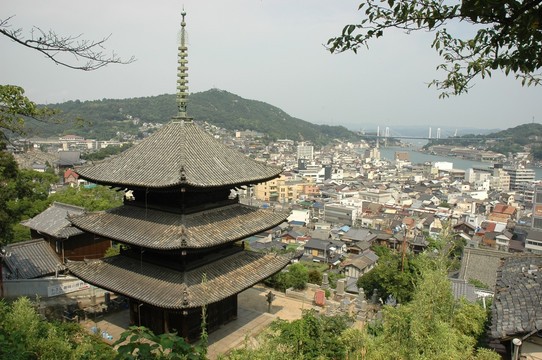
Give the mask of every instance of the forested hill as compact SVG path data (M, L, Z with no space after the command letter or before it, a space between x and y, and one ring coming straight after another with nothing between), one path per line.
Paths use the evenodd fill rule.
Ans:
M433 145L443 144L444 145L467 146L475 146L479 148L493 151L504 154L520 152L530 152L533 159L538 161L542 160L542 148L540 140L542 136L542 125L537 123L527 123L508 129L484 135L472 135L472 134L446 139L433 140L424 146L427 148Z
M353 140L357 138L354 133L341 126L316 125L290 116L280 109L264 102L245 99L223 90L214 89L189 95L188 115L199 121L205 121L211 124L231 130L252 130L264 133L272 139L288 138L294 140L310 140L317 144L324 144L335 138L346 140ZM142 123L166 123L176 114L177 110L175 95L169 94L156 96L118 100L112 99L107 99L92 101L71 101L47 106L61 110L66 121L56 125L33 124L33 128L39 131L39 136L44 137L72 134L100 140L106 140L115 137L118 131L135 135ZM80 118L92 124L86 124L82 127L75 127L73 122L75 118ZM140 119L139 125L129 119Z
M527 143L535 137L542 137L542 125L537 123L528 123L526 124L520 125L513 128L508 128L508 129L486 135L486 137L491 138L509 138L518 143Z

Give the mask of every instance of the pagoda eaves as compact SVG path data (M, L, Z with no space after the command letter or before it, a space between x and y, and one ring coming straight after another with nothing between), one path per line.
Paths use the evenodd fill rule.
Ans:
M135 146L115 157L91 166L77 168L76 171L81 178L97 184L129 188L151 188L158 189L162 188L187 187L198 188L202 190L225 187L231 188L264 182L279 176L282 169L257 162L219 142L204 130L190 120L178 120L174 119L159 130Z

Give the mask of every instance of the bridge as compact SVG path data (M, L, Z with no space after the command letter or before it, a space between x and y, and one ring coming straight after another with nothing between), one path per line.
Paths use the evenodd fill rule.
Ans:
M430 126L429 129L428 136L420 136L410 135L412 136L404 135L390 134L390 127L386 127L383 135L380 131L380 126L378 126L376 134L371 134L359 133L359 136L363 138L372 138L388 140L389 139L403 139L424 140L428 140L428 141L441 139L446 140L454 140L469 141L492 140L500 141L501 140L508 140L509 138L479 138L477 137L469 138L457 137L457 129L452 136L441 137L442 135L441 128L437 128L435 136L432 136L432 129Z

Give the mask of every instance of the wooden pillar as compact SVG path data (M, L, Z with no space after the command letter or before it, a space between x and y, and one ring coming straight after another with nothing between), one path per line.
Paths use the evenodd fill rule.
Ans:
M164 333L169 333L170 331L169 327L169 323L168 318L169 314L167 310L163 310L163 329Z

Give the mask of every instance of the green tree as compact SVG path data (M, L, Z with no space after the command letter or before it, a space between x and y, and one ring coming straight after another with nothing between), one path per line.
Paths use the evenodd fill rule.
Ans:
M540 84L541 78L539 71L542 65L542 1L525 0L521 1L501 0L487 1L465 0L461 1L421 0L368 0L359 5L359 10L364 11L360 23L347 25L343 29L342 34L328 41L329 50L333 52L354 51L369 44L370 40L379 38L391 29L399 29L408 33L419 30L435 32L435 38L431 45L444 60L437 68L448 74L445 79L431 82L438 90L442 90L441 97L451 94L458 95L468 91L474 78L490 76L492 71L501 70L507 75L511 72L526 85ZM472 37L462 26L455 26L467 23L475 33Z
M542 146L534 146L531 150L531 155L534 161L542 161Z
M183 338L178 336L177 333L167 333L159 335L155 335L149 328L133 326L122 333L120 338L115 343L118 347L117 354L113 359L122 360L202 360L207 359L206 354L206 344L203 340L197 345L190 344Z
M82 207L86 208L89 211L98 211L105 210L122 205L123 201L123 193L114 190L104 186L89 187L91 188L79 187L69 187L50 195L49 199L51 202L56 201Z
M285 290L289 288L293 288L298 290L302 290L306 288L306 284L309 279L309 272L305 266L300 263L296 263L289 266L286 271L282 271L264 280L264 284L275 289L279 291L285 292Z
M366 347L367 358L376 359L455 359L459 360L468 359L500 359L497 353L476 349L477 340L484 332L487 319L487 313L480 304L470 304L465 301L455 302L447 276L447 272L443 269L424 268L421 279L415 291L411 302L395 308L385 306L382 332L371 340L372 344Z
M22 232L19 228L17 232L19 236L15 239L15 228L20 221L34 216L46 209L49 204L48 196L51 184L56 181L56 177L52 175L31 170L19 170L16 162L12 155L4 151L0 151L0 197L0 244L7 244L14 241L29 240L29 232Z
M112 348L95 335L89 335L79 324L71 323L49 322L42 320L40 315L36 312L35 308L28 298L23 297L12 303L0 299L0 359L18 359L22 360L41 359L86 359L90 360L99 359L110 359L114 357L115 353Z
M278 319L271 324L258 341L260 345L255 348L251 348L247 345L243 348L234 350L228 355L228 359L289 359L344 359L347 352L347 345L344 341L340 341L341 334L348 329L352 322L348 316L319 316L313 309L304 313L302 318L291 322Z
M318 270L314 269L309 271L308 272L308 282L312 284L321 285L323 278L323 276Z
M308 271L302 264L296 263L298 264L293 264L289 266L287 274L287 281L288 287L292 287L298 290L302 290L306 288L306 284L308 281Z
M128 61L122 60L116 53L106 54L104 46L109 37L96 41L82 39L81 35L73 36L67 36L58 34L52 30L45 31L38 27L33 27L27 36L22 28L12 27L13 17L0 19L0 34L20 45L37 51L58 65L73 69L88 71L95 70L110 64L128 64L136 60L133 56ZM31 118L41 121L48 121L58 114L58 111L47 107L38 108L35 103L25 97L23 88L13 85L0 85L0 137L5 138L8 133L25 134L27 130L25 126L25 119ZM72 57L65 57L65 55L72 55Z
M40 121L47 121L57 115L58 111L45 107L40 108L33 102L24 95L24 90L20 87L12 85L0 85L0 140L5 140L10 133L22 135L26 133L25 122L25 118L31 118Z
M419 277L423 260L417 256L411 253L407 253L405 258L404 271L401 271L402 259L402 254L399 252L390 252L380 257L377 266L370 271L359 278L356 285L363 288L369 295L376 288L381 299L386 299L389 295L393 295L401 304L410 301Z

